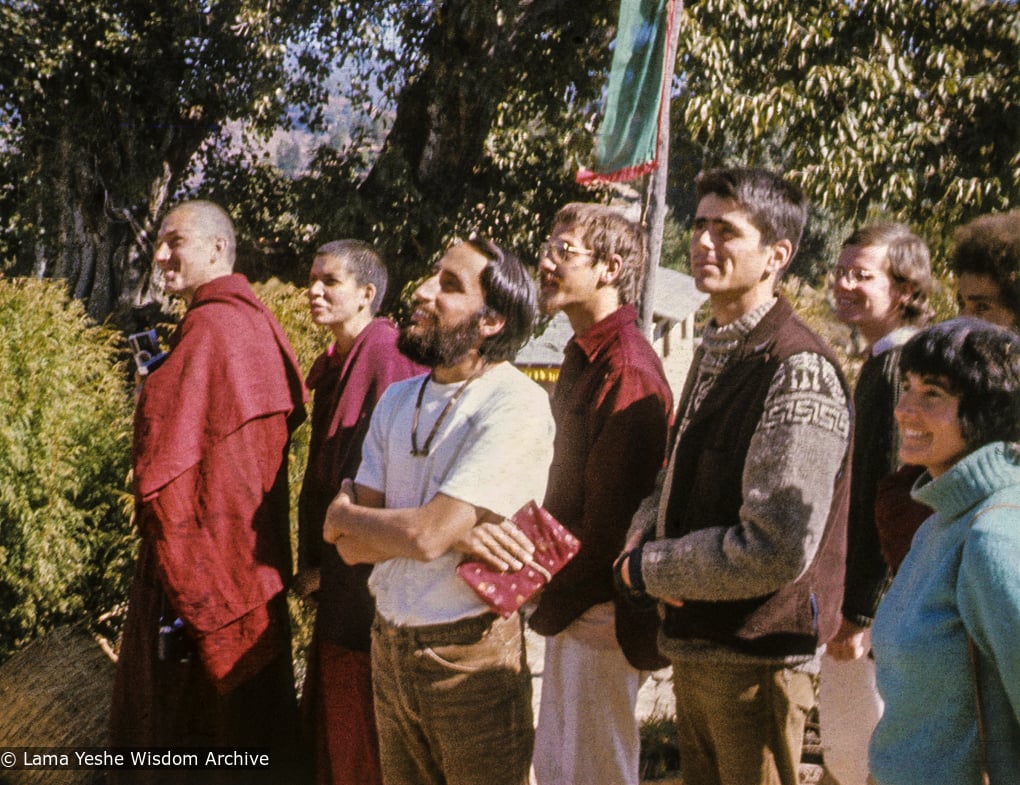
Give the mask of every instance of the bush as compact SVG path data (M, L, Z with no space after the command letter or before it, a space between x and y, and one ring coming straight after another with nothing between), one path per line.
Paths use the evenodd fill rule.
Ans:
M275 315L288 338L296 355L303 374L307 375L315 359L327 346L333 335L327 330L312 324L304 291L293 285L272 278L269 282L252 284L256 294ZM293 437L289 459L289 477L291 496L292 531L296 534L297 501L304 472L306 466L310 428L307 421L297 429ZM311 400L308 404L309 416L311 411Z
M134 554L128 486L132 401L121 336L112 329L93 325L78 301L69 301L63 282L0 279L0 508L0 661L33 637L63 623L85 619L93 622L124 599Z
M315 359L333 338L331 332L312 323L304 290L291 284L271 279L264 283L253 283L253 288L258 296L275 315L291 343L302 371L306 375ZM294 432L289 457L288 476L290 486L292 547L296 559L297 549L297 521L298 499L307 460L311 428L307 420ZM314 611L291 594L287 595L292 622L293 650L296 681L300 689L304 680L307 652L311 640L314 621ZM307 408L310 416L311 400Z
M0 661L36 636L65 622L86 619L92 626L113 611L112 628L101 631L113 638L122 619L138 541L131 522L133 503L129 487L133 402L125 342L121 333L91 322L78 301L69 300L62 282L0 279L0 558ZM277 317L290 340L304 373L332 338L329 332L312 324L302 289L275 280L253 285L256 292ZM306 423L295 432L289 460L293 531L296 536L297 499L307 459L309 428ZM310 634L311 615L295 601L296 647L301 654ZM184 310L177 308L171 321L176 321ZM169 332L173 324L163 324L160 332Z

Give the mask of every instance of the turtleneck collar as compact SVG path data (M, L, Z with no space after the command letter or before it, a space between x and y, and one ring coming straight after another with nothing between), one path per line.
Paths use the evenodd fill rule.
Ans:
M999 490L1010 485L1020 484L1020 459L1008 443L999 441L988 444L968 454L945 473L934 479L926 472L916 481L911 494L917 500L933 508L946 519L955 519L971 507Z

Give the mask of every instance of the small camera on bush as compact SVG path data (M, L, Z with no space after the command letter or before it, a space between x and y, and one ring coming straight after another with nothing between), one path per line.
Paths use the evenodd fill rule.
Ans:
M128 336L129 341L139 376L145 376L157 369L167 356L166 352L160 351L156 329L151 329L146 331L135 333Z
M159 628L157 646L157 657L160 662L189 662L192 653L191 644L185 631L184 622L179 618L175 618L171 621L161 616Z

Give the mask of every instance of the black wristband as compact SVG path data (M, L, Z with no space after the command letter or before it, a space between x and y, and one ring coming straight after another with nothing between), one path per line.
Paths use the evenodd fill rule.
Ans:
M645 593L643 579L640 574L641 546L637 548L621 554L613 564L613 578L615 587L621 596L632 606L643 609L656 606L656 600ZM631 561L634 557L638 566L637 573L637 584L633 584L635 572L631 570L628 574L632 581L632 585L628 586L623 580L622 574L624 569L630 569ZM636 550L638 556L634 556Z
M632 590L642 594L646 594L646 588L641 567L643 552L643 542L629 552L626 561L626 566L630 580Z

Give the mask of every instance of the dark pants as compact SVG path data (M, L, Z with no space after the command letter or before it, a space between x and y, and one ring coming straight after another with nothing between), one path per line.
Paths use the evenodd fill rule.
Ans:
M106 780L113 785L198 785L300 785L304 780L306 763L299 757L299 719L290 649L286 646L275 659L227 693L222 695L206 672L193 648L189 660L159 660L157 643L160 615L166 611L166 602L157 579L153 551L143 544L136 570L114 686L110 723L110 744L114 747L136 747L165 752L169 748L267 748L271 757L270 770L233 770L226 768L208 770L162 769L111 771ZM268 606L271 618L289 641L289 622L285 595L281 593Z

